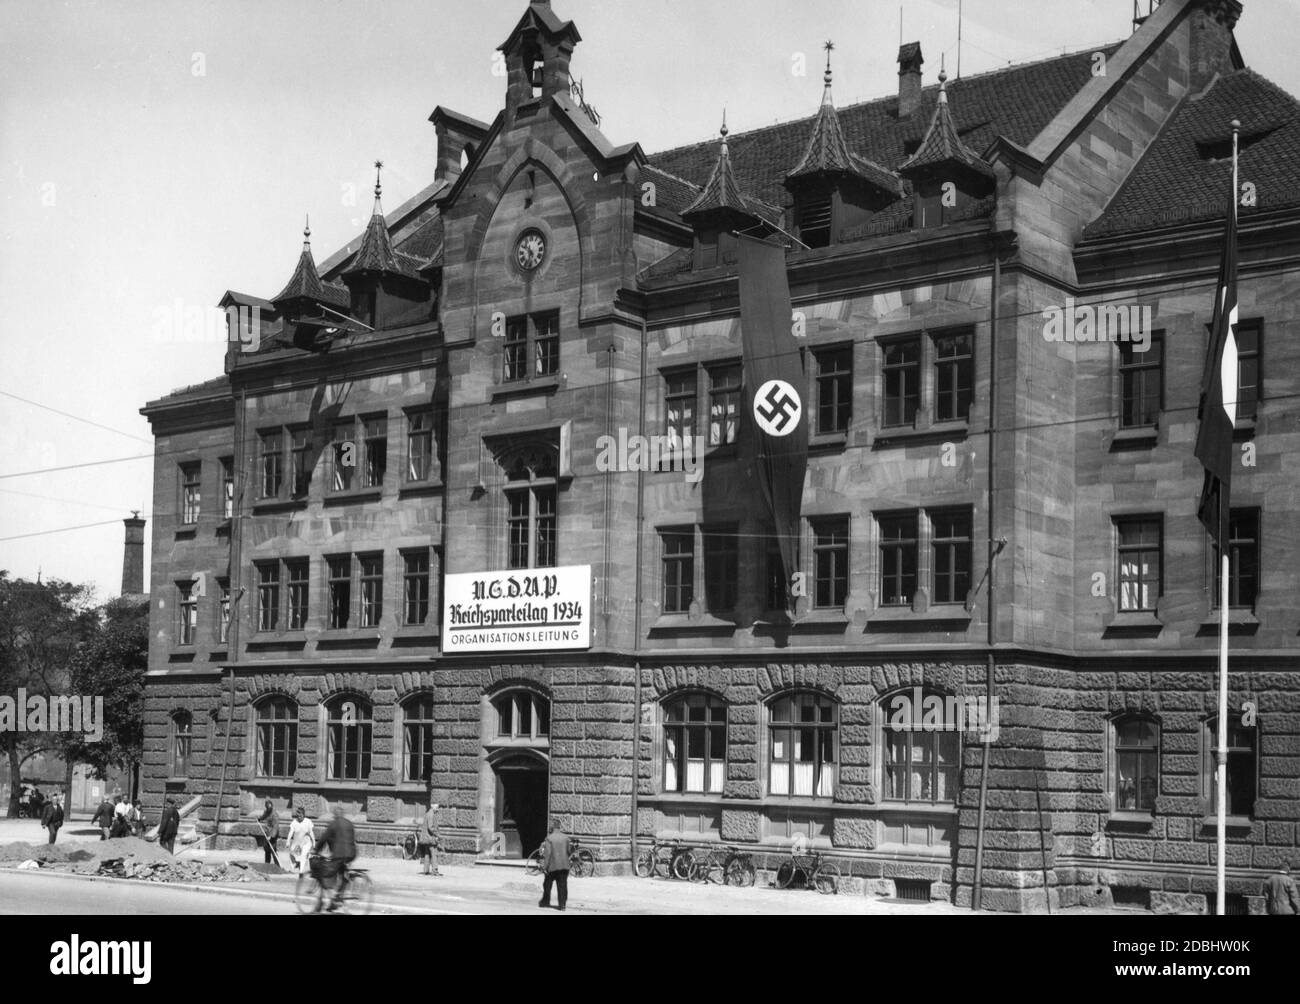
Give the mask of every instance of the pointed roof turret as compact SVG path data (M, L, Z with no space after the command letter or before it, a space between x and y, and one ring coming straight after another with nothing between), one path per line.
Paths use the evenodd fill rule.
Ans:
M728 131L724 112L720 135L721 139L718 159L708 180L698 197L680 213L683 219L701 218L711 214L736 216L758 220L771 221L780 216L780 210L746 194L741 190L732 167L727 139Z
M346 291L325 283L321 280L312 254L310 242L310 227L308 218L303 232L304 238L302 251L293 275L282 291L272 299L272 303L279 304L292 300L304 299L324 303L343 305L349 301Z
M946 87L947 75L942 69L939 77L940 86L936 107L925 137L916 152L898 168L900 174L906 176L929 174L953 167L989 178L996 177L992 167L963 143L953 120Z
M829 40L825 44L827 55L822 102L814 121L811 135L802 158L785 179L786 187L793 187L803 180L819 176L846 175L856 177L893 196L901 195L902 189L900 179L892 171L852 152L848 147L832 97L832 74L830 56L835 44Z
M372 214L363 237L361 246L343 274L348 275L364 271L375 272L387 272L404 275L410 274L395 253L381 204L381 181L382 161L376 160L376 178Z

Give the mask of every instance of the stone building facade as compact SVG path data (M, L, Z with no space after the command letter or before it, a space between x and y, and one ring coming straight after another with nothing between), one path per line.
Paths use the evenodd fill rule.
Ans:
M769 870L798 846L821 850L838 863L851 888L1023 911L1105 901L1204 909L1213 880L1210 772L1216 665L1213 551L1195 516L1202 471L1193 455L1198 390L1223 235L1232 118L1242 120L1241 317L1256 340L1243 383L1242 468L1235 484L1229 890L1235 908L1254 908L1265 871L1300 852L1299 563L1296 306L1300 123L1295 101L1244 67L1231 33L1243 10L1234 0L1167 0L1121 44L925 86L920 44L902 47L898 95L837 110L829 70L813 117L653 155L608 141L568 75L579 32L544 3L531 3L501 48L508 70L504 107L489 124L440 107L432 115L439 151L432 185L390 215L376 206L363 237L317 266L308 244L279 296L226 295L233 330L224 376L147 405L157 440L146 795L201 794L200 824L230 842L251 839L250 811L265 798L318 815L342 803L375 853L393 848L431 797L443 804L449 848L466 858L526 855L555 814L614 872L653 837L744 846ZM743 448L736 232L785 243L795 333L803 339L810 442L795 579L785 578ZM583 645L457 646L445 610L475 608L460 576L545 581L549 568L583 576ZM992 729L961 728L953 710L996 711ZM1070 311L1072 338L1049 326Z

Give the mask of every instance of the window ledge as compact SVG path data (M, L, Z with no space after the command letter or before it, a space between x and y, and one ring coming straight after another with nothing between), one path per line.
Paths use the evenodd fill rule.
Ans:
M883 428L875 437L873 448L881 449L965 440L969 434L969 421L934 423L927 426L914 428L910 426Z
M316 646L318 651L333 649L356 648L369 648L378 647L379 641L378 628L363 628L359 629L333 629L324 633L317 639Z
M305 509L308 501L306 497L299 497L290 499L264 499L255 501L253 505L253 513L278 512L291 511Z
M421 482L406 482L399 487L399 498L415 497L435 494L444 491L444 484L440 481L425 481Z
M1226 830L1243 830L1248 831L1253 828L1253 820L1250 816L1227 815L1225 820ZM1201 825L1203 830L1207 829L1212 831L1217 829L1217 816L1209 815L1202 818Z
M956 805L946 805L926 803L913 803L894 801L882 801L878 807L881 812L921 815L948 818L956 816L958 810Z
M1235 442L1248 441L1255 438L1257 427L1257 418L1244 418L1239 420L1237 424L1234 428L1233 438Z
M197 524L185 524L175 530L175 540L191 540L195 538L197 533Z
M972 613L962 604L931 605L927 610L919 612L914 610L912 606L882 606L870 612L867 623L868 629L877 624L904 624L921 626L960 625L968 625L972 619Z
M300 648L305 646L307 638L304 631L288 631L284 632L276 632L256 633L247 643L245 647L250 651L266 650L276 648Z
M1149 812L1116 810L1109 815L1107 822L1108 827L1124 828L1128 829L1149 828L1154 825L1154 814Z
M323 500L325 505L344 505L379 501L382 495L382 486L338 492L329 492Z
M1127 636L1132 637L1155 637L1162 631L1163 625L1155 611L1118 612L1103 628L1103 637Z
M843 608L824 608L820 609L813 609L801 616L796 617L790 626L796 630L802 627L838 627L844 630L850 622L850 617Z
M710 614L703 614L694 618L688 613L660 615L649 627L650 632L682 632L699 631L722 632L734 631L737 626L734 621L726 620Z
M1116 431L1110 445L1110 452L1154 448L1158 441L1158 426L1149 426L1129 428L1121 428Z
M492 400L535 394L555 394L562 385L562 378L558 376L548 376L534 379L504 382L493 387L491 393Z
M822 451L826 452L843 451L848 445L848 436L847 432L841 432L811 435L809 441L809 452Z
M216 526L214 532L217 536L230 535L232 527L232 518L223 518Z
M1228 620L1229 635L1254 635L1260 627L1260 622L1251 608L1230 608ZM1212 609L1209 616L1200 624L1196 634L1201 637L1217 636L1220 629L1220 621L1217 609Z

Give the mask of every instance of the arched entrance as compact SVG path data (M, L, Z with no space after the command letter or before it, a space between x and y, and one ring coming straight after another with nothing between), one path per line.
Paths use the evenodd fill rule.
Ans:
M494 831L501 835L501 852L503 856L513 858L525 857L540 845L547 831L548 789L548 764L544 758L530 750L507 753L491 760L495 781L495 808Z

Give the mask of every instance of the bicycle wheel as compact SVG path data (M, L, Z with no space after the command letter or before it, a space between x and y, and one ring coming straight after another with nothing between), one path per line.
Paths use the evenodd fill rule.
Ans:
M687 876L687 880L693 883L703 883L707 881L707 866L705 861L700 860L696 860L691 863Z
M373 903L373 883L367 874L354 872L350 875L342 909L348 913L364 916L370 913Z
M831 862L823 862L815 874L815 885L818 891L825 895L837 894L842 874L837 864Z
M786 861L777 870L775 881L777 888L782 889L788 889L795 880L796 874L799 870L792 861Z
M319 905L320 888L318 882L309 874L300 874L297 880L294 897L295 906L301 914L311 914L317 912Z
M525 867L525 872L527 875L534 876L542 873L543 869L542 860L542 850L539 846L527 859Z
M647 850L640 853L637 857L634 863L634 869L637 876L643 878L649 878L653 876L656 862L655 855L653 850Z
M685 881L689 878L690 872L695 860L693 852L688 849L679 853L672 861L672 873L677 879Z
M725 865L725 880L727 885L742 887L754 885L756 878L755 868L749 860L739 857L734 857Z
M417 856L418 848L415 834L408 834L401 844L401 848L404 860L412 860Z
M594 854L589 850L583 849L577 852L571 860L571 872L577 877L589 877L594 874L595 864Z

